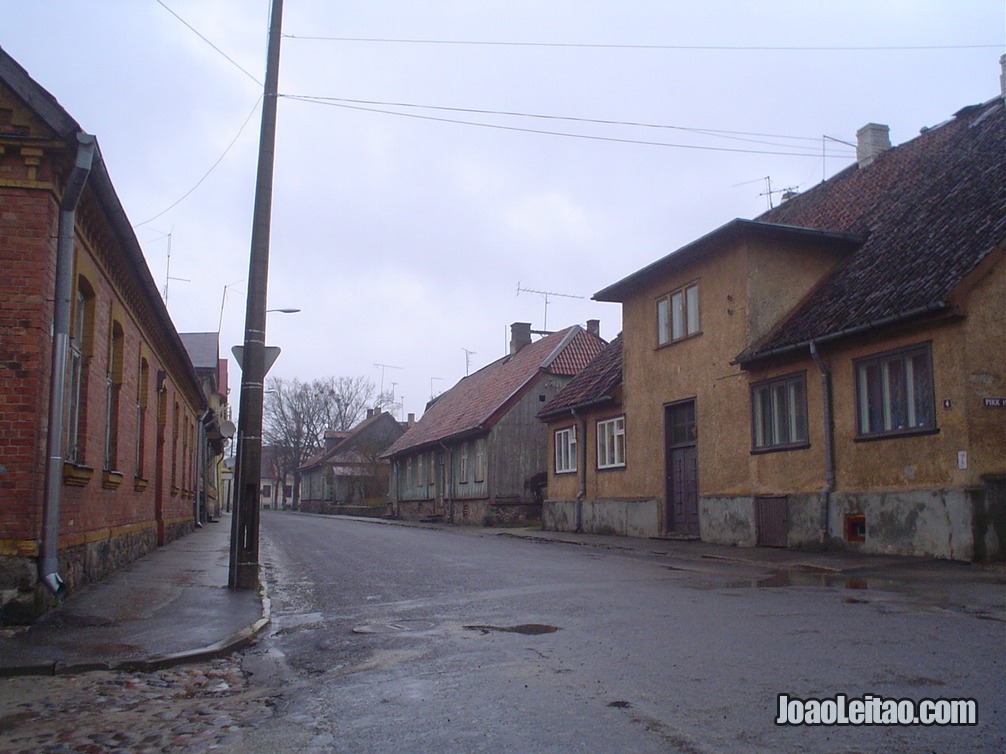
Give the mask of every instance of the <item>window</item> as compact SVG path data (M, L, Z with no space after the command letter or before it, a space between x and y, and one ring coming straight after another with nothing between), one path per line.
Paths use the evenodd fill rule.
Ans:
M123 378L124 334L122 327L118 322L113 322L111 332L109 359L106 375L106 414L105 419L104 470L112 470L117 468L118 454L119 408L120 395Z
M601 469L625 466L625 443L624 416L613 419L597 422L597 467Z
M405 485L406 489L411 489L413 486L413 459L410 457L406 459Z
M81 429L86 425L87 361L92 345L92 338L94 315L94 294L86 280L80 277L75 295L73 317L71 324L68 348L66 402L67 406L66 423L66 460L75 463L83 463L85 459L85 434Z
M474 473L474 481L481 482L485 480L486 472L486 440L478 440L476 443L475 466Z
M469 447L468 443L464 443L461 447L459 458L459 481L462 483L468 483L468 467Z
M417 458L417 468L416 472L417 478L417 487L421 487L425 486L424 467L424 455L420 454Z
M135 475L138 479L143 477L144 469L145 438L146 428L146 417L148 397L149 375L149 366L146 359L141 358L140 362L136 409L136 433L134 450L135 454Z
M858 414L858 429L860 436L882 436L935 430L934 391L931 350L928 344L896 352L891 352L856 361L855 368Z
M566 429L560 430L555 433L555 473L561 473L575 472L577 469L576 444L576 427L571 427Z
M663 345L695 335L699 332L699 317L698 284L694 283L665 295L657 300L657 328L658 344Z
M787 376L755 384L751 389L753 446L755 450L780 449L808 445L806 394L806 379L804 374Z

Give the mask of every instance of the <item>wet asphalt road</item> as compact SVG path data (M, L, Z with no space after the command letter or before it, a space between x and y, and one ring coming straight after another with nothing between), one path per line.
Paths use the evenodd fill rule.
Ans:
M529 541L494 533L416 528L264 511L261 559L271 598L273 623L266 638L244 654L244 667L279 696L274 718L245 739L244 752L689 752L1002 752L1006 746L1006 625L1000 620L946 608L936 601L879 581L792 581L750 565L719 561L677 560L655 554ZM778 727L774 723L779 692L798 698L876 695L886 698L976 698L980 724L969 727Z

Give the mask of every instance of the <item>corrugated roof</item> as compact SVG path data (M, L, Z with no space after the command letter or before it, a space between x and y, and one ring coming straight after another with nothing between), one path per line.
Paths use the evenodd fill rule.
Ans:
M622 338L620 334L606 347L555 396L539 413L539 417L544 418L567 412L571 410L598 404L612 399L614 391L622 383Z
M865 237L864 244L813 293L803 305L754 350L739 357L742 362L805 345L812 340L830 338L946 308L952 291L995 247L1006 241L1006 111L1003 98L999 97L987 103L962 109L953 119L883 153L864 169L853 165L817 187L760 216L757 221L851 233Z
M606 346L603 340L575 325L524 347L516 353L498 360L462 380L433 403L419 421L385 452L384 456L392 456L408 450L470 433L487 431L498 417L498 413L536 377L542 373L570 376L582 370Z

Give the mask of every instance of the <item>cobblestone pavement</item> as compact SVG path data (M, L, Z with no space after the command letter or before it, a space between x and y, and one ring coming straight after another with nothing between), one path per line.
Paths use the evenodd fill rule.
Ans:
M125 754L155 754L165 752L232 752L241 749L243 736L260 723L272 717L274 701L267 690L253 685L240 665L240 654L228 658L147 673L98 671L71 676L0 678L0 754Z

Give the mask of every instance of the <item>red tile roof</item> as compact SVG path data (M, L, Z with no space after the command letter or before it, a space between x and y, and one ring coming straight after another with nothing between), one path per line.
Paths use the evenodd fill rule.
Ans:
M583 369L605 346L604 341L575 325L524 347L516 353L500 359L458 382L454 387L437 398L420 420L383 454L389 456L456 437L488 431L513 399L517 398L541 374L571 376Z
M551 400L543 408L538 415L543 419L568 412L572 409L583 408L612 400L614 391L622 383L622 338L620 334L606 347Z

